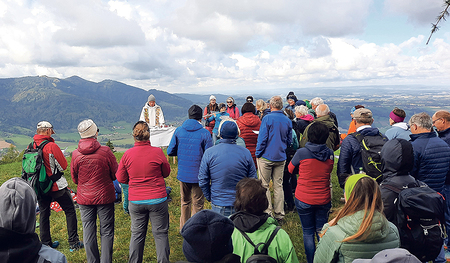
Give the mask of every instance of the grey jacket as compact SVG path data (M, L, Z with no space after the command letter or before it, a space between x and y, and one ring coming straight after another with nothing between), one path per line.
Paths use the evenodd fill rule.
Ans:
M21 178L12 178L5 182L0 188L0 224L0 256L1 262L11 263L16 262L20 262L24 263L31 262L38 262L67 263L66 257L60 252L42 244L35 232L36 218L36 196L33 189Z

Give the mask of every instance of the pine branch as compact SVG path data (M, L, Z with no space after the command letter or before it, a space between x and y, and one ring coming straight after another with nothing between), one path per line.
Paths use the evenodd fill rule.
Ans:
M429 42L431 38L431 37L435 32L439 30L438 23L442 20L446 21L446 17L450 16L448 10L450 6L450 0L446 0L443 6L445 8L436 19L436 23L431 25L433 26L432 27L430 35L426 43L427 46Z

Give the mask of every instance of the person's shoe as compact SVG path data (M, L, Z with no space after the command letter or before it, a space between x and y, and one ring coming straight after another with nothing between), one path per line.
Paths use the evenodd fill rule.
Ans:
M445 251L445 258L447 262L450 262L450 252L446 250Z
M284 223L284 219L280 218L278 219L276 219L278 223L279 226L282 226Z
M56 241L52 242L52 243L50 247L56 249L59 245L59 241Z
M70 252L73 252L78 250L84 248L84 245L82 241L78 241L78 242L72 245L70 245Z

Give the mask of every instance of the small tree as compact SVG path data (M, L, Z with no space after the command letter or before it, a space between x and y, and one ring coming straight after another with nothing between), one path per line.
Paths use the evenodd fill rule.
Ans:
M12 144L11 144L7 151L0 161L0 164L5 164L15 162L21 160L17 157L19 157L19 153L16 149L16 147Z
M438 29L439 31L439 27L438 25L441 20L443 20L445 21L449 14L448 10L450 6L450 0L445 0L444 3L443 8L444 8L436 19L436 23L432 23L432 29L429 37L426 43L427 46L434 32L435 33Z
M114 154L115 151L116 152L114 148L114 146L112 142L110 140L109 138L106 144L106 146L108 146Z

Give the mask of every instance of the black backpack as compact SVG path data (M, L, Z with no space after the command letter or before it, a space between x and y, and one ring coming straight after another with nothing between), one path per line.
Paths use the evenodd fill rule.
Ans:
M381 184L382 186L398 193L398 197L395 202L397 207L397 215L394 224L398 227L401 243L401 247L406 249L416 256L420 261L425 262L434 260L438 255L442 247L445 234L442 223L446 222L444 214L446 205L443 196L429 187L425 184L417 181L415 184L411 184L403 188L398 188L392 185Z
M362 135L361 133L356 132L350 134L357 139L360 144L361 148L361 155L365 173L375 179L379 183L381 183L382 179L381 162L381 158L380 153L383 145L389 140L380 133L374 136Z
M42 151L44 147L50 141L44 140L41 144L37 146L35 142L30 143L24 152L22 163L22 178L32 187L36 194L38 199L40 199L44 196L52 189L53 181L47 176L44 164L43 155ZM36 145L36 147L33 146Z
M277 233L281 228L280 226L277 226L270 236L266 243L261 242L256 245L255 245L245 232L237 228L248 242L254 247L254 254L247 259L246 263L277 263L277 260L272 257L268 255L268 248L273 240ZM258 248L262 245L264 246L260 252Z

